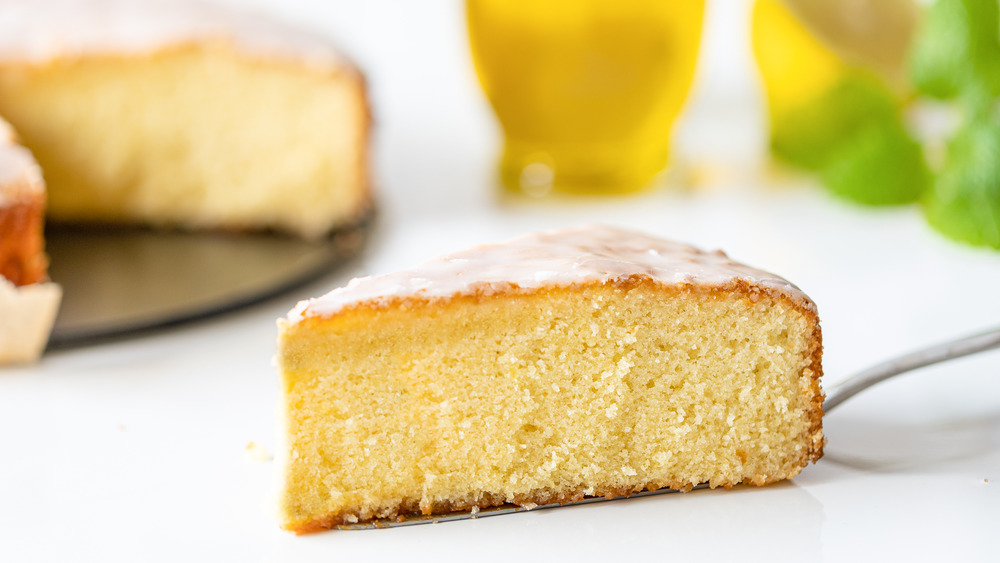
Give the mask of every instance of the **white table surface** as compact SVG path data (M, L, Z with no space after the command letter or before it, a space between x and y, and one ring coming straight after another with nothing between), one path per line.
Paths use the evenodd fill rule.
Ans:
M826 386L878 361L926 345L1000 325L1000 253L955 245L932 232L913 208L861 209L832 199L808 180L775 173L763 160L763 122L743 24L747 6L742 0L718 0L712 5L697 88L675 142L676 167L661 187L633 197L531 200L499 194L494 173L499 131L470 71L461 5L455 1L332 3L316 0L246 2L329 32L359 61L368 72L377 125L374 160L381 210L373 238L361 260L306 288L241 311L132 340L48 354L38 366L0 369L0 561L288 560L578 560L634 559L824 561L884 560L998 560L995 544L1000 521L1000 351L930 368L871 390L826 417L827 454L793 480L763 488L702 491L391 530L323 533L299 537L279 530L274 513L274 464L246 450L251 441L274 453L279 385L271 362L278 318L299 299L314 296L359 275L392 271L450 250L532 231L596 221L629 227L727 252L737 259L781 274L799 284L818 304L824 329Z

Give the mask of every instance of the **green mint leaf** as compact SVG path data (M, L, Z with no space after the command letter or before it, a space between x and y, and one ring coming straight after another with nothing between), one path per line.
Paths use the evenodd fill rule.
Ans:
M847 73L837 84L822 95L777 119L772 123L771 145L775 155L788 163L811 170L822 170L833 160L843 144L858 130L873 121L890 121L898 119L898 103L879 78L864 71L856 70Z
M874 205L891 205L909 203L919 200L930 182L930 174L924 159L920 145L907 134L900 119L892 120L881 119L871 121L858 129L842 142L835 156L821 172L821 178L825 187L835 195L863 204Z
M941 99L958 99L974 85L984 89L994 96L1000 94L1000 6L996 0L937 0L926 11L923 22L912 47L909 66L912 80L918 92L931 97Z
M884 205L907 203L918 200L929 183L929 174L920 147L905 130L899 102L877 76L862 70L851 70L834 87L816 99L787 114L783 120L774 124L772 135L772 149L778 157L792 164L820 173L823 184L835 195L863 204Z
M1000 249L1000 121L995 114L986 119L970 120L949 143L944 167L937 176L922 203L925 214L930 224L948 237L976 245L988 246Z

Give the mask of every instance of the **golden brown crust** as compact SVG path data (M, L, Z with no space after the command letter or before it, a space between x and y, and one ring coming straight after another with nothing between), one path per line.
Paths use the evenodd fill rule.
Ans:
M729 480L711 482L708 486L729 488L739 484L760 486L794 477L810 462L815 462L822 457L825 440L822 431L823 403L824 395L820 385L822 370L822 335L815 304L806 298L799 299L780 291L753 284L741 279L719 286L688 284L671 285L663 284L646 275L638 274L610 282L623 290L645 286L675 297L690 294L699 294L728 299L736 294L750 303L757 303L764 299L770 299L795 309L806 318L813 332L809 341L809 365L799 374L802 392L808 397L810 406L806 414L809 420L808 435L802 438L809 444L802 457L783 474L753 475L740 482ZM286 524L286 529L301 534L326 530L342 525L375 519L404 518L409 515L429 515L469 510L474 507L482 509L511 504L526 507L541 505L574 503L589 497L626 497L643 491L667 488L686 491L692 488L691 482L660 480L626 488L608 486L595 488L586 492L582 488L558 491L538 491L509 500L495 494L481 492L477 499L421 505L419 499L403 499L398 507L384 507L380 513L352 514L348 513L330 514L314 520ZM511 283L506 288L490 287L477 289L474 293L441 298L411 297L396 297L388 300L357 303L330 316L303 318L304 326L327 321L359 309L383 310L392 307L411 309L437 306L454 301L477 303L501 296L535 294L566 289L560 286L525 289ZM586 285L598 286L603 284L594 282Z
M808 412L810 423L809 433L811 440L808 461L817 462L823 455L826 440L822 428L822 419L824 415L823 404L826 396L821 387L822 367L822 333L817 314L813 311L801 311L806 315L814 329L813 337L810 341L810 353L811 363L801 376L808 386L807 394L810 398L811 407Z
M44 194L39 193L22 196L16 201L0 206L0 276L9 280L16 286L30 285L46 279L47 259L44 253L43 228Z
M389 520L404 521L409 517L439 515L450 513L512 505L527 509L554 504L563 505L576 503L589 498L613 499L631 496L642 492L666 489L688 492L694 488L692 484L675 481L655 481L632 487L617 487L609 486L593 489L592 494L587 494L583 488L564 491L536 491L530 494L517 496L509 502L503 496L489 493L481 494L478 500L445 501L422 506L419 499L405 499L399 507L390 508L377 514L336 514L286 527L287 530L299 534L313 533L361 522L376 520ZM760 486L791 478L798 474L802 468L797 468L792 474L778 476L758 476L743 482L726 481L713 484L705 483L708 487L729 489L740 484Z

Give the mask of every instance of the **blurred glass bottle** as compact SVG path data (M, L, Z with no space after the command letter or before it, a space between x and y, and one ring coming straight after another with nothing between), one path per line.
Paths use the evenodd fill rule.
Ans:
M672 126L681 109L692 82L702 25L705 0L541 0L467 0L467 16L472 52L480 82L505 132L505 145L500 169L505 186L539 196L550 191L608 193L636 191L646 186L667 164Z

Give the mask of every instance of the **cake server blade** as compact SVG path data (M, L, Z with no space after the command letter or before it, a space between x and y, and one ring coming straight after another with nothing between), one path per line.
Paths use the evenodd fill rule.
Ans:
M978 353L1000 348L1000 327L991 330L923 348L878 364L843 380L832 386L823 405L824 412L828 413L844 402L862 391L896 376L928 366Z
M348 530L357 530L391 528L474 519L555 508L574 506L643 497L683 492L677 489L664 488L652 491L644 491L628 496L622 496L610 498L600 497L588 497L576 502L561 504L557 503L533 506L529 508L511 504L505 504L500 506L481 509L474 512L470 511L460 511L431 515L410 515L394 518L378 519L350 524L337 525L337 529ZM708 488L708 483L703 483L691 489L698 490Z

